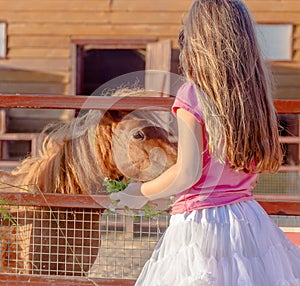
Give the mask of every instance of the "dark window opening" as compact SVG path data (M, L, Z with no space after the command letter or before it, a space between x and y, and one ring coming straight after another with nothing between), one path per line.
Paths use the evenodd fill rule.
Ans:
M92 49L86 51L84 55L83 62L83 80L82 93L86 95L92 94L97 88L106 83L120 76L137 71L145 70L145 50L112 49ZM144 85L143 81L140 85Z

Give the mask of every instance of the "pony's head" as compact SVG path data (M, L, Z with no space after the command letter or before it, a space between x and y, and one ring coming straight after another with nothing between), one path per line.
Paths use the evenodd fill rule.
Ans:
M118 170L126 177L140 181L147 181L156 177L173 164L174 164L177 157L176 146L170 141L170 137L167 131L163 127L154 125L152 122L144 119L125 119L116 126L113 131L111 143L113 160Z

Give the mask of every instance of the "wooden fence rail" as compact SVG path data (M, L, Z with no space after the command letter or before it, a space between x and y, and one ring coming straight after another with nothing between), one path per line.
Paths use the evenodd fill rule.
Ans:
M0 274L0 285L4 285L17 286L21 285L32 286L50 285L53 286L133 286L135 282L134 280L124 279L102 279L78 277L68 277L46 276L39 276L41 277L35 276L26 275L10 274Z
M106 110L110 109L113 110L125 110L146 109L150 110L165 109L169 110L175 98L167 97L157 97L160 95L155 92L148 92L149 96L147 97L122 97L100 96L73 96L51 95L14 95L0 94L0 108L26 108L49 109L83 109Z
M20 95L0 94L0 108L27 108L50 109L87 109L104 110L108 109L117 110L127 110L142 109L155 110L163 108L170 109L175 97L157 97L161 94L154 92L148 92L150 96L144 97L121 97L99 96L75 96L53 95L42 95L24 94ZM300 114L300 100L274 100L274 103L277 113L282 114Z

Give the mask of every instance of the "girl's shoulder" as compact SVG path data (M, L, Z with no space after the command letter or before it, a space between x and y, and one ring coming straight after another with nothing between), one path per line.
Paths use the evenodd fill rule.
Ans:
M176 113L177 109L182 108L192 113L197 119L200 123L203 123L203 114L200 107L196 90L196 88L193 83L189 82L185 82L178 90L176 96L172 109L173 112L176 116Z
M186 82L181 85L181 86L178 90L176 95L176 99L184 100L185 101L190 102L188 101L193 101L195 100L197 96L196 95L196 91L193 83L191 82Z

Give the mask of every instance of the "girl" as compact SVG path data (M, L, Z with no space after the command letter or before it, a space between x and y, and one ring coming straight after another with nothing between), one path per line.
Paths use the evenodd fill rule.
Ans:
M179 38L181 50L180 59L183 71L188 82L183 85L178 92L173 107L178 123L178 162L154 180L144 183L132 183L122 192L113 194L111 198L120 200L119 206L138 208L150 200L177 194L172 210L170 225L141 272L135 285L152 286L185 286L189 285L246 286L283 286L300 285L300 249L290 243L279 229L255 200L251 192L256 183L259 173L268 172L273 173L277 171L281 163L282 155L278 137L277 123L271 95L271 85L256 41L253 22L244 4L238 0L196 0L191 8Z

